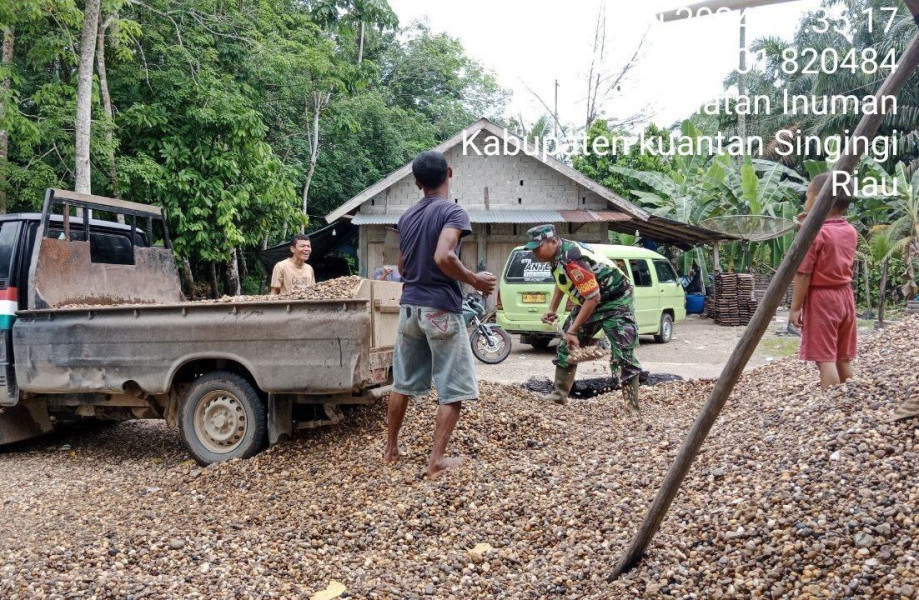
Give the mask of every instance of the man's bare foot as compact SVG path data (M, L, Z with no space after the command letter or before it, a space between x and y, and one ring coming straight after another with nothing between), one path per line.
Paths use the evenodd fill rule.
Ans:
M460 457L455 457L453 458L443 458L436 462L429 464L427 475L428 479L435 479L445 472L455 470L461 467L464 463L464 459Z
M398 445L388 446L387 444L384 448L383 457L383 462L388 465L396 463L402 455L399 450Z

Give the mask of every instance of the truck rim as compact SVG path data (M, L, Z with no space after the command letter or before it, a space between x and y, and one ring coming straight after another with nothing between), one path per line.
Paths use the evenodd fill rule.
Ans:
M245 410L242 404L235 395L224 390L215 390L205 395L198 404L195 411L194 420L195 431L199 440L209 451L221 454L229 452L238 446L246 435L247 427L247 420Z

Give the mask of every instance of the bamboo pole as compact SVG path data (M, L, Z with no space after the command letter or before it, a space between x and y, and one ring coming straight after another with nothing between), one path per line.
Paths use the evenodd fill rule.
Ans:
M695 420L651 507L638 531L608 579L612 581L638 563L656 533L701 447L768 326L807 251L820 230L833 203L833 177L831 177L820 192L816 205L804 222L771 283L764 298L718 379L710 397ZM917 34L901 59L896 70L885 80L877 94L879 102L883 96L897 95L919 66L919 34ZM885 116L884 110L876 114L864 116L852 136L874 137ZM835 170L851 174L859 163L860 157L851 146L840 158ZM914 15L919 23L919 0L907 0Z

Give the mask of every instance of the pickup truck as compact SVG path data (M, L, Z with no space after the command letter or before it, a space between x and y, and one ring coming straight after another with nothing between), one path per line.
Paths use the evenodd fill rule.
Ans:
M160 418L179 430L190 455L201 464L251 456L297 429L341 420L341 405L370 403L388 394L401 284L360 279L351 298L332 300L285 299L245 302L188 302L183 295L164 215L158 207L60 190L47 190L42 212L0 215L0 445L50 432L55 423L88 418L113 419Z

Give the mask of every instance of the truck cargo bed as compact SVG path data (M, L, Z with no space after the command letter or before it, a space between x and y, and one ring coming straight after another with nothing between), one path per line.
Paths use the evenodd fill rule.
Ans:
M121 306L75 307L21 311L12 335L19 388L26 393L118 393L137 388L149 394L166 394L178 369L200 359L228 361L243 367L263 391L271 393L324 394L355 391L381 380L380 371L390 367L398 310L399 284L362 280L351 299L321 300L278 300L247 302L194 302Z

